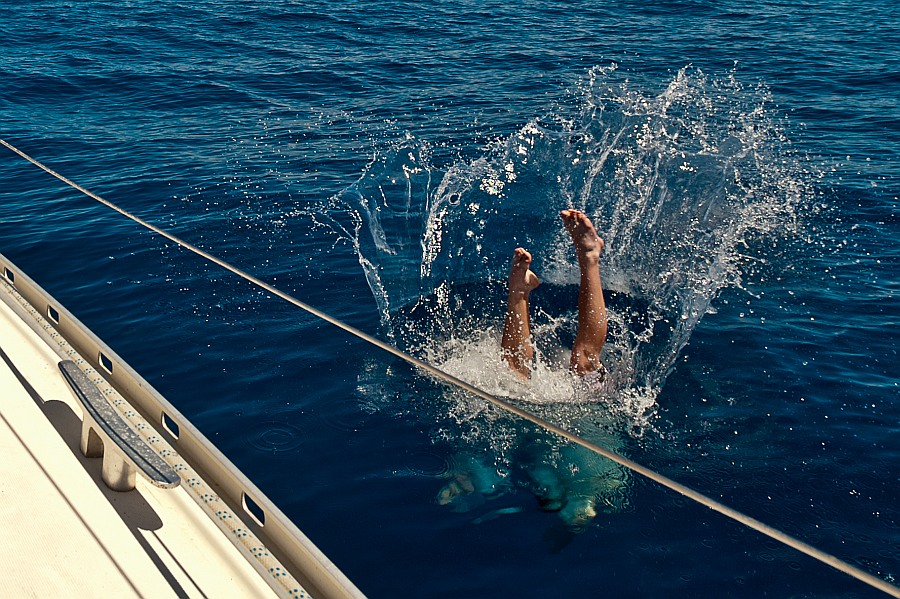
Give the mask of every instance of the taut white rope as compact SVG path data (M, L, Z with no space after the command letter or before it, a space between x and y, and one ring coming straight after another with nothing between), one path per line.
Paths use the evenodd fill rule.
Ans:
M305 303L238 268L145 221L66 178L2 139L0 144L70 186L148 229L212 262L274 295L359 338L390 353L446 382L475 395L542 428L607 458L651 480L750 528L782 543L894 597L900 598L900 588L787 534L631 460L582 438L484 391L347 324Z

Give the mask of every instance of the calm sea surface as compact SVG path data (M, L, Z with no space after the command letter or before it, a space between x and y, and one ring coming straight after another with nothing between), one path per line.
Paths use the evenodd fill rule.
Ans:
M343 2L247 0L81 2L14 0L0 10L0 137L87 188L340 319L424 358L896 585L900 579L900 60L900 6L892 0L581 2L555 1ZM878 592L641 478L611 466L440 385L394 359L164 242L3 149L0 153L0 250L64 303L202 430L370 597L869 597ZM572 258L554 215L570 205L588 211L608 243L603 271L615 320L606 358L612 384L585 399L559 365L574 328ZM511 384L495 361L508 256L518 244L530 248L545 285L533 295L541 365L531 386ZM573 516L579 498L591 500L593 519Z

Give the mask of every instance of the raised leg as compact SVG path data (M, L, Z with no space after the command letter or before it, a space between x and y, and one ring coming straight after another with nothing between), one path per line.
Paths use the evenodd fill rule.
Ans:
M514 253L509 278L508 302L501 344L503 358L513 370L524 378L529 378L534 352L531 342L529 303L530 292L540 284L540 280L530 269L532 258L531 254L522 248L517 248Z
M580 286L578 302L578 329L573 346L570 366L573 372L581 376L594 371L601 367L599 355L606 341L608 324L607 311L603 294L599 268L599 261L604 243L597 233L590 219L582 212L575 210L562 210L561 217L572 238L578 259L580 270Z

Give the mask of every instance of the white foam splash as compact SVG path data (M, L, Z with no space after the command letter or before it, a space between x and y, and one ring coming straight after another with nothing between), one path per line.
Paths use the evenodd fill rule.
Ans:
M602 395L588 398L608 417L630 419L630 430L645 431L650 424L657 396L678 355L721 288L739 283L748 240L795 228L797 208L810 191L809 176L791 150L766 88L741 85L734 73L711 78L697 68L682 68L657 92L635 88L614 65L591 69L569 99L490 146L482 156L439 167L431 164L428 145L407 134L369 164L359 182L332 200L329 211L350 216L358 225L333 227L341 236L350 233L390 335L407 348L485 390L541 406L571 406L585 403L566 367L567 336L576 328L574 306L552 305L536 314L535 336L541 349L531 382L525 385L509 374L499 358L497 327L502 319L503 295L497 281L504 281L512 247L526 244L535 255L535 268L547 287L572 287L579 279L570 240L558 222L558 210L573 207L587 212L606 241L601 269L607 289L617 292L610 303L611 335L603 356L611 377Z

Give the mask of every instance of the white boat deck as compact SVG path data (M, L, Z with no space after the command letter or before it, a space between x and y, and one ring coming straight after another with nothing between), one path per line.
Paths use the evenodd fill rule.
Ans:
M57 367L60 358L4 301L0 301L0 488L0 527L4 540L0 548L0 595L8 597L70 596L99 597L262 597L278 595L182 486L172 489L160 489L138 476L136 489L126 492L111 491L101 480L101 458L84 458L79 450L82 411ZM7 285L0 284L0 294L9 295Z

